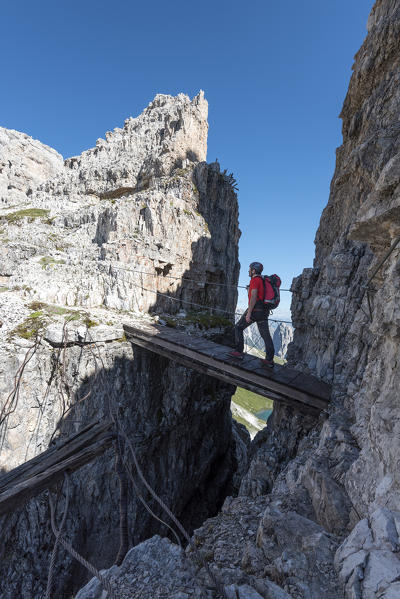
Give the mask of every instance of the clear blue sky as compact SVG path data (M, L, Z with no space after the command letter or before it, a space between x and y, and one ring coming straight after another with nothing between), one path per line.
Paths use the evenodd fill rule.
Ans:
M240 245L241 283L247 283L247 264L256 258L264 263L266 272L276 272L282 276L284 287L289 287L293 277L312 264L314 255L314 238L321 212L327 201L334 167L335 149L341 142L341 122L338 118L350 78L353 59L366 34L366 22L373 0L288 0L284 2L257 0L246 3L241 0L195 2L155 0L151 2L74 0L68 2L15 0L2 3L1 16L0 57L3 88L0 97L0 125L23 131L55 148L66 157L77 154L92 146L106 131L122 125L125 118L139 114L157 93L175 94L182 92L192 96L204 88L209 104L209 162L218 157L222 167L234 172L239 184L240 223L242 234ZM281 316L288 312L290 294L284 294Z

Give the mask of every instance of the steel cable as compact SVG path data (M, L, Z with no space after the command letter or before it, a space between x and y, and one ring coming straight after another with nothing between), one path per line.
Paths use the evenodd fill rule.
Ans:
M124 439L133 459L136 471L141 481L150 494L171 519L188 543L199 562L205 569L212 583L217 591L223 599L228 599L223 586L212 571L209 565L204 559L202 555L197 549L192 540L183 526L178 519L153 489L145 477L137 459L136 453L129 438L123 429L119 425L118 421L117 408L115 411L115 417L113 413L110 404L109 407L110 415L114 422L119 434ZM119 400L115 397L115 391L113 386L111 386L111 401L116 409ZM105 366L100 353L99 355L102 366L101 374L105 373ZM99 350L96 342L94 342L95 347Z
M152 276L184 281L193 282L199 285L210 285L223 287L247 289L247 286L243 285L234 285L227 283L221 283L210 281L200 281L186 277L179 277L162 273L153 273L129 268L121 266L116 266L110 263L109 268L113 269L122 270L133 273L148 276ZM291 292L291 290L282 288L281 287L280 291Z
M125 281L134 287L142 289L144 291L155 294L155 295L169 299L176 302L188 304L191 306L202 308L211 313L212 310L224 313L233 316L238 315L242 315L242 312L226 310L221 308L213 307L193 302L193 301L176 298L167 294L154 290L146 288L143 285L135 283L123 277L118 278ZM292 324L291 321L280 320L280 319L269 318L270 321L275 322L290 324Z
M49 567L47 585L45 599L50 599L53 585L53 575L57 550L60 540L60 536L64 527L68 510L69 504L69 479L68 474L64 471L64 477L66 484L67 489L66 492L65 504L61 523L56 536ZM50 497L52 491L48 490L49 496L50 510L51 508L51 501Z
M154 513L148 505L140 493L136 485L131 472L125 459L123 459L123 463L127 471L133 485L133 487L139 499L147 511L157 520L171 530L177 540L178 544L181 545L179 537L174 529L166 522L154 514ZM104 374L105 370L105 366L99 350L98 343L92 340L92 344L96 347L100 361L102 366L102 370L98 370L97 364L97 360L92 348L89 348L94 359L95 369L95 374L103 379L104 386L106 389L107 381ZM109 415L113 422L117 432L117 439L120 435L120 428L118 415L116 408L114 413L108 400L108 407ZM115 398L113 398L114 408L115 408ZM88 330L89 336L90 338L91 336ZM113 387L111 393L113 395Z
M104 577L101 574L97 569L74 549L71 544L66 541L61 534L61 530L57 530L55 522L55 511L51 493L49 490L50 517L52 530L58 542L62 544L65 549L78 561L94 576L99 580L105 590L108 592L110 599L117 599L113 589L109 581ZM70 489L68 476L66 473L67 487L66 492L68 497ZM66 516L66 511L64 513Z

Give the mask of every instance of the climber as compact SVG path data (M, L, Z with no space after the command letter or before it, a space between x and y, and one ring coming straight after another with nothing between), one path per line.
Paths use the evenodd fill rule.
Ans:
M264 301L264 284L261 275L264 266L258 262L252 262L249 266L250 285L248 287L248 293L249 303L248 307L235 326L235 349L228 354L237 359L241 359L245 356L243 352L244 346L244 338L243 331L254 322L256 322L261 336L265 345L266 358L262 360L263 365L273 369L274 365L273 359L274 355L274 348L269 329L268 318L269 314L269 310Z

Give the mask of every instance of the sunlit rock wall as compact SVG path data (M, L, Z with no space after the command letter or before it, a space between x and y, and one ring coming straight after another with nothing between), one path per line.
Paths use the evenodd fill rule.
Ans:
M48 182L33 187L22 206L24 214L9 208L0 210L0 383L2 415L0 466L5 471L45 450L53 434L62 436L78 430L89 421L109 417L110 400L135 448L148 480L189 530L217 511L227 492L231 492L240 454L245 459L247 441L233 430L229 407L232 388L139 349L135 349L124 339L122 325L154 322L167 313L190 312L197 302L221 317L230 318L237 299L230 286L238 282L237 242L239 237L237 198L229 180L219 170L219 164L206 164L207 104L202 93L192 100L182 94L176 97L158 95L140 117L127 120L123 128L115 130L80 157L69 159ZM118 479L115 472L114 449L72 476L70 509L64 533L75 547L99 567L110 566L116 557L119 541ZM2 521L0 597L43 597L52 546L47 498L45 493ZM128 515L130 546L157 532L168 535L168 529L150 516L130 488ZM87 578L87 572L61 551L56 563L54 597L68 597ZM158 517L161 511L140 484L140 492Z
M63 158L58 152L25 134L20 132L0 127L0 209L6 207L14 207L27 202L32 189L54 176L63 169Z

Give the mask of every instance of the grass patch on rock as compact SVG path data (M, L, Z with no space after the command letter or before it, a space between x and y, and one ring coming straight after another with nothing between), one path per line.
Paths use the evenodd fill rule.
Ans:
M66 315L68 321L74 321L82 319L88 318L88 315L77 310L67 308L60 306L53 305L38 301L34 301L29 304L29 308L36 311L40 311L50 317L53 316L61 316Z
M88 313L59 306L48 304L38 301L33 301L28 306L32 311L26 319L15 327L9 334L10 340L17 336L26 339L32 339L38 336L54 318L56 316L65 316L65 321L69 322L74 321L81 321L88 329L98 325L99 323L92 319Z
M43 270L44 269L48 266L52 266L56 264L65 264L65 260L61 259L57 260L50 256L43 256L39 261L39 262L42 266Z
M10 213L1 216L1 220L5 220L9 223L13 223L17 222L22 219L27 218L31 222L37 218L46 218L50 211L46 209L32 208L23 209Z
M32 339L38 336L39 333L43 330L46 325L46 319L44 313L41 311L36 311L29 315L24 321L19 324L10 332L9 337L11 339L15 337L19 337L25 339Z
M193 324L197 326L201 329L222 328L228 327L232 327L233 325L231 321L222 316L209 313L201 312L189 312L185 319L187 323Z
M163 320L165 321L167 326L172 328L176 328L177 326L177 321L174 319L169 317L163 316Z
M88 314L81 314L83 324L88 328L88 329L99 325L99 323L94 320L92 320Z

